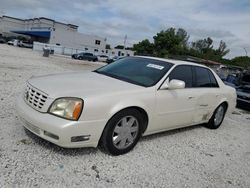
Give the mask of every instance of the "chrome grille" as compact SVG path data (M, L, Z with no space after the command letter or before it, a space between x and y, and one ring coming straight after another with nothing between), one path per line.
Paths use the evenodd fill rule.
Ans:
M27 103L34 108L40 111L43 109L41 108L45 105L47 98L48 100L48 95L37 89L29 84L27 84L25 92L25 96L24 97Z

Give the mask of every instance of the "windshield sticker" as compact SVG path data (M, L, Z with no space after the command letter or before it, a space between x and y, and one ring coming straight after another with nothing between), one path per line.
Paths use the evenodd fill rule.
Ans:
M154 64L148 64L147 67L154 68L160 70L164 69L164 66L162 66Z

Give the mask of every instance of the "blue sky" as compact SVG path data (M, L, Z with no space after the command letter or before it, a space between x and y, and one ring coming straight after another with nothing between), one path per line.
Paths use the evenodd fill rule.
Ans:
M73 1L65 0L14 0L12 1L0 0L0 15L6 15L23 18L44 17L48 17L60 21L79 25L79 31L85 33L98 35L107 38L107 41L113 45L123 44L124 35L128 35L128 40L127 45L130 46L134 43L146 38L151 40L154 35L161 30L171 27L181 27L188 31L190 35L190 40L196 40L201 38L210 37L214 40L214 45L216 48L220 40L225 41L231 51L227 56L229 58L240 55L245 55L244 48L250 53L250 0L218 0L214 1L202 0L188 0L184 1L168 0L128 0L124 1L112 0L77 0Z

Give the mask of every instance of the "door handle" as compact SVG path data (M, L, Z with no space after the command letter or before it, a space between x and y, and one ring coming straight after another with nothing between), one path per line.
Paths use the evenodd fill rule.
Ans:
M194 97L193 96L189 96L188 99L193 99Z
M203 107L207 107L209 105L207 104L202 104L199 106Z

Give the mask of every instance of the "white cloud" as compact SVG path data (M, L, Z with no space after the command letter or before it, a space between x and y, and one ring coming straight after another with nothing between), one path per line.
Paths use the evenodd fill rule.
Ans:
M32 16L43 16L58 20L71 22L80 26L79 30L83 32L96 34L108 38L108 41L114 44L122 43L125 34L128 34L128 43L132 45L132 43L147 38L152 39L153 36L162 29L166 29L169 27L181 27L187 30L191 36L190 39L195 39L208 37L212 37L216 45L221 39L226 42L231 51L228 57L232 57L236 55L242 55L242 46L250 47L250 2L247 0L236 1L232 0L218 0L214 2L203 0L175 1L177 0L128 0L124 1L110 0L92 0L94 1L82 0L71 1L63 0L57 0L53 1L47 0L28 0L10 1L0 0L1 5L0 10L12 16L19 16L25 18Z

